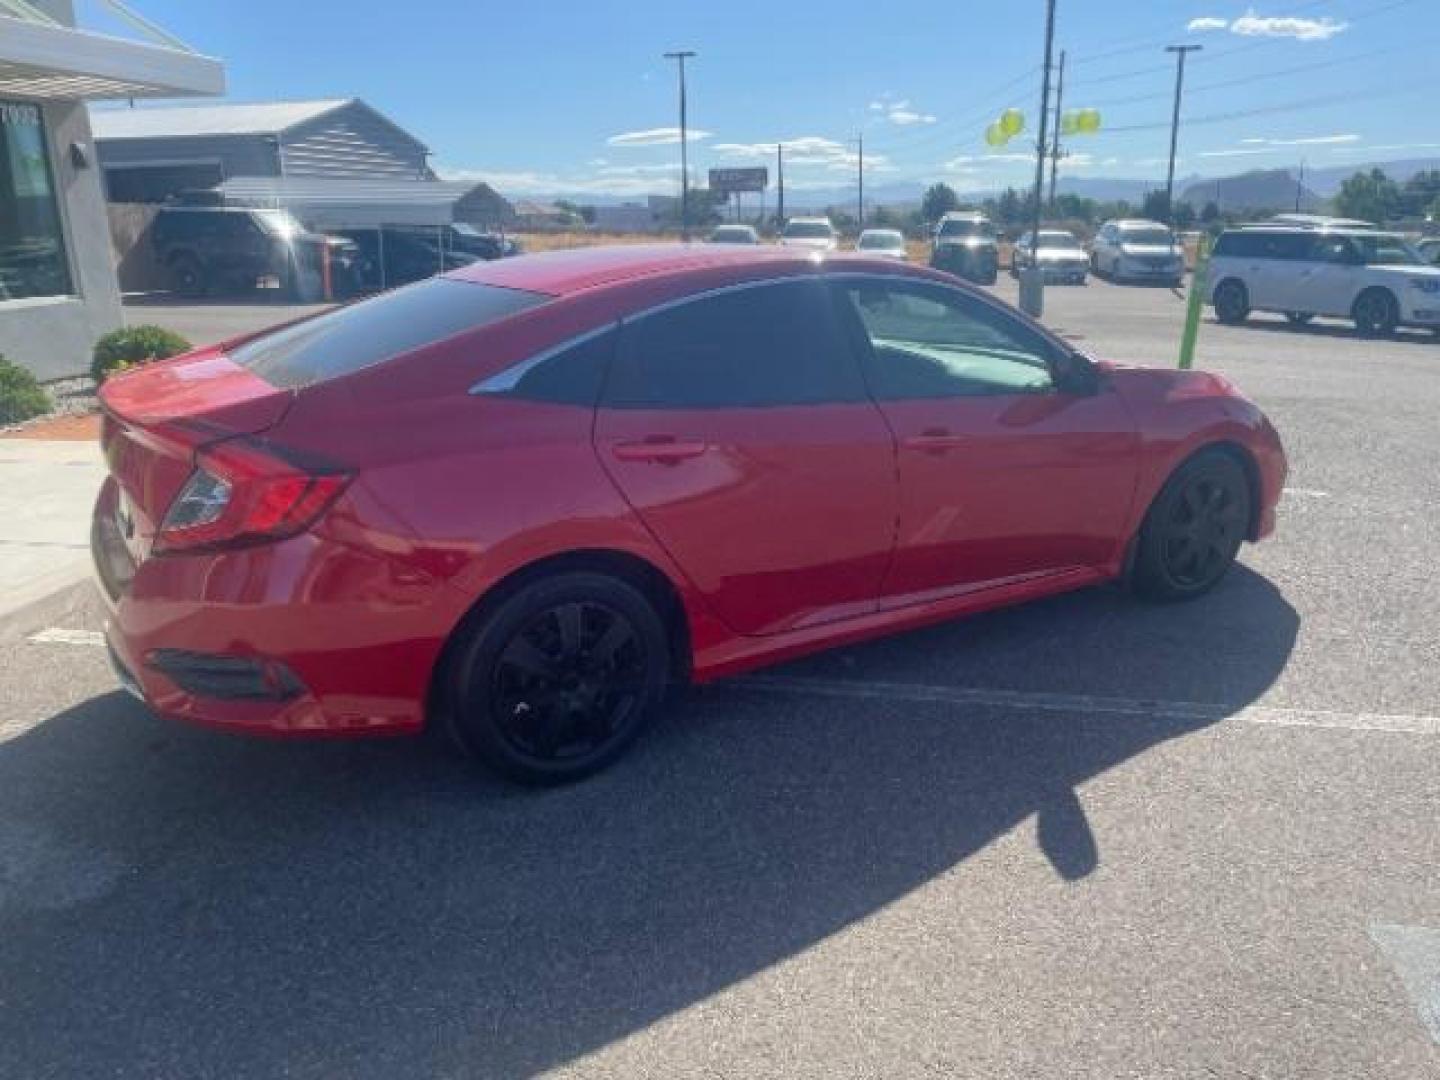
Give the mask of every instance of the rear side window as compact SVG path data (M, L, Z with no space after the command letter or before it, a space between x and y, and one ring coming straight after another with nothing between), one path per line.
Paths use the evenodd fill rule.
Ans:
M319 316L260 337L231 350L229 358L276 387L297 388L348 375L401 354L468 330L476 329L545 302L549 297L543 294L434 277Z
M637 319L627 327L605 396L609 405L622 408L698 408L783 406L862 400L865 395L855 357L841 335L829 296L821 283L811 280L748 287L688 302Z

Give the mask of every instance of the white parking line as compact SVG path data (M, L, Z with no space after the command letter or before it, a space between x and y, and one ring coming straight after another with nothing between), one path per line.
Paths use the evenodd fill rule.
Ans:
M1440 716L1214 704L1167 700L1156 700L867 681L775 676L750 676L724 684L732 688L857 700L878 700L1049 711L1075 714L1149 716L1200 722L1231 718L1255 724L1428 735L1440 735ZM98 631L50 628L29 636L32 643L104 647L104 636Z
M31 643L42 644L57 644L94 647L103 647L106 643L103 635L100 631L59 628L52 627L40 631L27 638Z
M1440 716L1376 713L1217 704L953 687L918 684L773 676L751 676L729 684L737 688L858 700L879 700L1048 711L1074 714L1147 716L1186 721L1209 721L1230 718L1256 724L1431 735L1440 735Z
M1287 487L1283 489L1283 494L1287 496L1317 498L1326 498L1330 497L1330 493L1322 490L1315 489Z

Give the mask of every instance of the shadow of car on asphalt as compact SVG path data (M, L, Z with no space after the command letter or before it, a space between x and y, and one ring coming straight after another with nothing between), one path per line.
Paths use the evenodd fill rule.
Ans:
M1077 786L1168 740L1191 734L1255 701L1285 668L1299 617L1269 582L1240 566L1213 595L1191 605L1147 606L1105 587L809 658L774 672L798 682L917 684L1212 703L1192 715L979 708L913 700L817 698L738 680L698 690L613 770L575 787L537 792L503 786L423 740L284 745L167 725L119 694L91 699L0 746L0 822L22 822L48 845L48 889L7 892L0 873L0 969L8 973L0 1024L0 1074L13 1075L128 1073L333 1076L529 1075L573 1060L704 999L817 943L943 874L1034 816L1037 842L1060 878L1080 881L1105 857L1076 797ZM104 858L110 877L67 892L62 868Z
M1368 337L1358 333L1352 324L1344 321L1313 321L1303 324L1293 324L1282 317L1258 317L1253 315L1244 322L1229 329L1260 331L1266 333L1283 333L1296 335L1302 342L1305 337L1343 339L1367 345L1390 344L1433 347L1440 343L1440 334L1426 329L1408 326L1399 328L1395 333L1381 337ZM1224 325L1212 316L1206 321L1216 326Z

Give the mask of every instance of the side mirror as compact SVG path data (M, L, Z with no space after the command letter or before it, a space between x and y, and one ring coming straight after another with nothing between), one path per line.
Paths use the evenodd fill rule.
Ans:
M1051 363L1051 374L1056 388L1061 391L1079 396L1088 396L1097 393L1101 386L1100 374L1094 363L1083 354L1075 351L1067 351L1058 355Z

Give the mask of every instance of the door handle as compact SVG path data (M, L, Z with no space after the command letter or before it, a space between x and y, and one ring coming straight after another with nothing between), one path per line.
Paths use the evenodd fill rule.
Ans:
M667 435L653 435L642 440L616 443L612 449L613 456L622 461L637 461L670 464L700 456L710 448L704 441L687 439L683 440Z
M928 428L917 435L908 437L903 440L903 445L907 448L930 453L943 453L951 449L962 447L967 441L966 436L954 434L943 428Z

